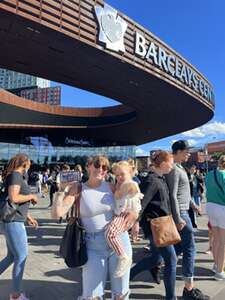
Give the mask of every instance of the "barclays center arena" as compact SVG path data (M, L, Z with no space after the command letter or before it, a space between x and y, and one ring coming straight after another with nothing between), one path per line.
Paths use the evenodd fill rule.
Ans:
M1 41L0 64L1 68L79 88L118 101L119 105L97 108L66 107L35 102L24 98L23 94L13 94L10 90L0 89L0 161L4 162L18 152L26 152L36 163L68 161L72 161L75 156L87 156L95 154L103 154L121 159L135 156L135 146L166 137L200 126L210 120L214 114L214 95L212 85L201 73L179 54L149 31L109 5L102 0L70 0L64 1L48 0L6 0L0 2L0 37ZM3 78L0 72L0 83Z

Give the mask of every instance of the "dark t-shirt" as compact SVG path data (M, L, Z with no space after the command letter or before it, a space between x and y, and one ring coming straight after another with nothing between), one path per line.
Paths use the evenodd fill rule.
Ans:
M29 186L25 178L26 177L22 175L18 172L14 171L6 178L6 190L8 190L8 187L12 185L19 185L20 187L19 195L27 195L31 194L31 191ZM26 202L21 204L20 205L19 203L17 211L18 210L13 221L16 222L22 222L26 221L28 211L30 203L31 202Z

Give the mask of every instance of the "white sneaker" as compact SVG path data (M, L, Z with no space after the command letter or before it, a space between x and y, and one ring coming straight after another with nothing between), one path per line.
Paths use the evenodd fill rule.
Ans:
M10 295L10 300L30 300L30 299L26 297L22 292L21 295L17 298L16 299L11 296Z
M126 255L127 256L123 256L119 257L119 261L117 267L115 271L114 277L122 277L127 271L132 264L132 259Z
M225 280L225 273L223 272L216 272L214 276L215 280L222 281L220 280Z

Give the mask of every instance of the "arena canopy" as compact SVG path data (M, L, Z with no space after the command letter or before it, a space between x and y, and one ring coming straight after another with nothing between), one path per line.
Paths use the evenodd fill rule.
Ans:
M0 89L0 132L7 129L17 131L44 133L57 139L57 133L70 137L87 140L91 139L98 143L110 145L138 145L188 130L204 124L213 117L214 109L214 95L212 87L209 81L187 61L176 52L146 29L115 9L100 0L41 0L6 0L0 2L0 38L1 42L0 61L0 67L48 79L86 90L115 100L122 103L114 107L96 108L83 108L53 107L23 99Z

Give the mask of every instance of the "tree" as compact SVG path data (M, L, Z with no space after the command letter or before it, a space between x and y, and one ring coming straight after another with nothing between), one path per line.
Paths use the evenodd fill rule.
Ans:
M225 155L225 151L221 152L214 152L211 157L212 159L218 161L221 156L224 155Z

